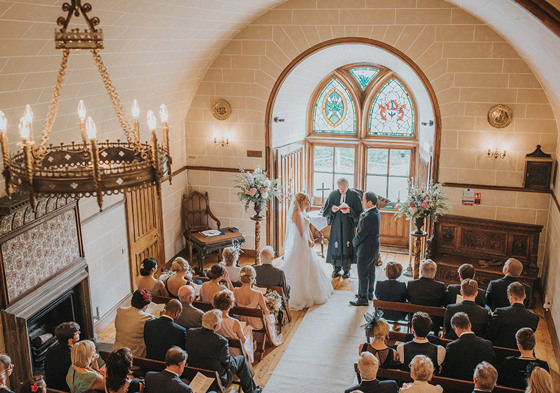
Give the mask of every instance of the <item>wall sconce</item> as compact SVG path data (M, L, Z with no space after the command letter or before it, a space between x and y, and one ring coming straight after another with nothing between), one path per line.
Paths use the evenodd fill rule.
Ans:
M229 139L223 136L219 138L218 137L214 137L214 142L216 146L220 147L224 147L229 145Z
M504 148L503 151L501 151L497 148L496 147L493 151L491 148L489 148L487 154L488 158L493 158L497 159L498 158L504 159L506 156L506 151Z

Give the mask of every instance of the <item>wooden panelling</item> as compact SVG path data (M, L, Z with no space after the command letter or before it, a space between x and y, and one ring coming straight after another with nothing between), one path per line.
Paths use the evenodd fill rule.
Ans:
M395 213L381 210L380 213L381 217L380 236L380 244L383 246L408 247L409 241L409 222L404 216L400 217L395 220Z

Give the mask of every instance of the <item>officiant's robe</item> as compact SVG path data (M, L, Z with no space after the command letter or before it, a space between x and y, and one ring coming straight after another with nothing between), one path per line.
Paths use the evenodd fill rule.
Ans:
M354 249L352 242L356 232L356 227L363 209L359 193L351 189L347 189L345 201L350 207L350 211L347 215L340 211L332 212L332 206L340 206L342 195L339 190L335 190L330 193L324 208L323 214L331 228L329 239L326 262L332 264L338 268L349 267L351 263L354 263Z

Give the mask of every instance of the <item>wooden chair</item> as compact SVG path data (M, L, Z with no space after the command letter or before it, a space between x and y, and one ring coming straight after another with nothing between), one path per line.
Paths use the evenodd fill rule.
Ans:
M221 228L221 221L211 212L209 202L208 192L202 193L197 191L193 191L187 196L183 195L182 206L183 206L184 230L183 234L186 240L189 251L189 262L192 262L192 243L190 238L191 234L202 231L212 229L211 222L215 221L218 230ZM220 251L220 258L221 256L221 249Z

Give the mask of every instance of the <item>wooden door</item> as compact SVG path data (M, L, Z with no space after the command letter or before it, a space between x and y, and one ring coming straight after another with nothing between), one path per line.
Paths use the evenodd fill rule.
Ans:
M158 195L155 187L145 188L145 189L125 193L127 236L128 240L131 286L132 290L136 290L136 278L139 276L140 266L144 258L150 257L155 259L162 270L166 265L164 249L162 208L161 199Z
M390 211L380 210L381 221L380 226L380 242L382 246L403 247L408 247L409 241L409 222L404 216L400 217L395 220L395 216L396 212Z

